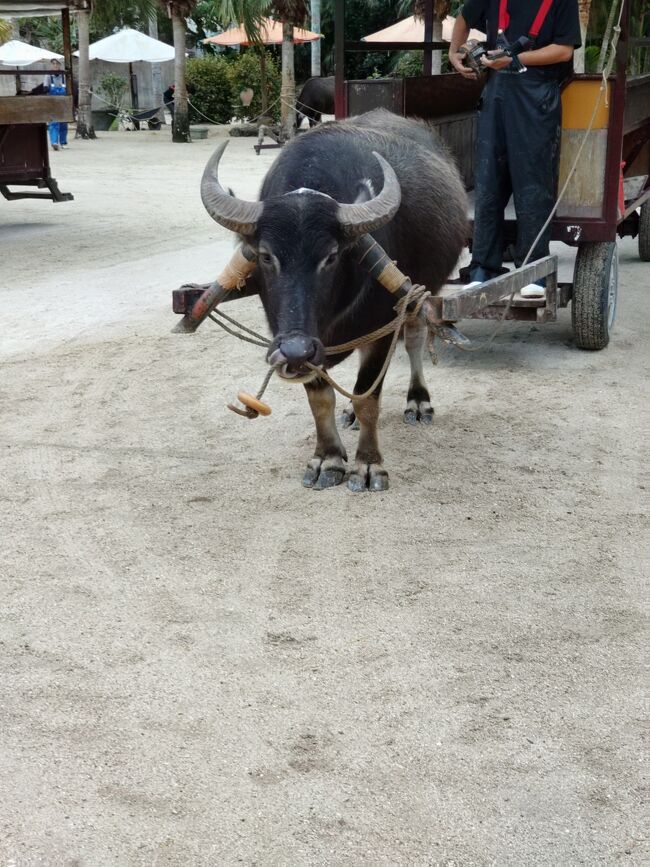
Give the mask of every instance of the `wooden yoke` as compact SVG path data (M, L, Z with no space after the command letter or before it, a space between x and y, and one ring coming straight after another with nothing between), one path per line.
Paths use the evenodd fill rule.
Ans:
M365 234L360 237L357 243L360 254L358 263L364 267L370 275L392 294L399 298L406 296L413 286L410 278L402 273L395 263L372 236ZM470 342L451 322L442 320L442 298L432 296L425 299L419 314L432 334L451 344L465 348ZM414 312L415 306L413 302L406 308Z
M173 292L173 312L184 314L182 320L172 329L172 333L193 333L215 308L232 293L238 298L257 293L250 291L246 292L245 282L257 265L255 252L245 244L236 249L230 260L214 282L210 284L187 284Z

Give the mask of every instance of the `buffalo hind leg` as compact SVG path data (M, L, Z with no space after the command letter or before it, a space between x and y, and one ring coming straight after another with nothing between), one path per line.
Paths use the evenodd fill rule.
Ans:
M423 362L427 331L426 325L417 317L411 317L406 321L404 331L405 345L410 359L411 375L410 383L407 395L407 405L403 415L405 423L415 425L419 421L425 424L431 424L433 420L434 410L430 402L430 396L424 378Z
M359 423L360 432L354 468L350 475L348 482L349 489L355 492L366 490L381 491L387 490L389 486L388 474L382 465L382 458L379 448L377 431L382 380L368 398L352 398L354 414ZM381 370L390 346L390 338L384 338L361 352L362 359L354 392L362 394L370 387Z
M335 414L335 394L333 388L322 380L315 380L305 385L307 395L316 426L317 441L314 456L309 462L303 478L303 486L319 490L337 485L343 481L346 470L347 453L341 441L336 427Z

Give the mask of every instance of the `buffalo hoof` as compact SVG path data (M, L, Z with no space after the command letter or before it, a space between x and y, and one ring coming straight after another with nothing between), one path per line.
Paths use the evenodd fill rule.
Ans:
M350 475L348 481L348 487L353 493L367 491L375 492L388 490L389 486L389 481L388 474L380 464L366 464L358 461L354 470Z
M417 403L414 401L409 401L403 417L406 424L415 425L419 422L423 424L429 425L433 423L434 409L428 401L424 401Z
M317 490L321 490L341 484L345 476L345 468L343 459L337 456L324 459L316 457L309 462L302 481L303 486Z

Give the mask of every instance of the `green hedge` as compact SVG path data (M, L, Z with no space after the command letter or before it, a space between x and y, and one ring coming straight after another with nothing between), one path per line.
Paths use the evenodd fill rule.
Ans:
M190 107L190 122L195 123L205 123L207 118L216 123L227 123L234 117L251 119L261 114L261 83L259 54L252 48L231 60L218 56L189 59L187 65L187 79L190 101L195 108ZM271 116L277 120L280 115L280 104L276 102L280 93L281 76L271 55L266 52L266 65L268 100ZM246 108L241 103L240 92L249 87L255 91L250 107Z
M252 118L259 116L262 110L261 90L260 58L257 50L251 49L241 53L238 59L230 65L229 73L233 97L234 115L241 119L245 117ZM270 53L266 51L266 74L269 114L275 121L280 119L280 105L279 101L281 82L281 75ZM254 92L253 100L248 108L243 107L239 94L246 88L252 88Z
M228 68L229 64L226 60L220 57L190 59L187 63L187 82L190 102L209 119L216 123L227 123L233 115L231 88ZM190 123L206 123L206 118L190 107Z

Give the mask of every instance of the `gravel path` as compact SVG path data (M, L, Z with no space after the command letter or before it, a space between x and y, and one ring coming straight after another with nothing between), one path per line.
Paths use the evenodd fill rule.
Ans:
M198 193L200 174L215 141L173 146L163 133L115 133L53 155L53 172L73 203L0 202L1 397L0 510L2 537L0 667L0 862L3 866L414 865L650 865L642 726L649 707L641 673L648 660L647 599L650 547L647 444L650 425L650 268L639 261L635 240L621 242L620 313L610 348L598 354L573 349L568 311L553 326L506 325L492 350L469 355L447 350L428 375L437 416L433 428L410 428L401 422L409 365L400 347L386 384L380 434L392 487L386 495L353 495L343 488L315 494L298 483L313 446L313 426L302 390L276 382L268 390L273 416L249 424L224 409L239 388L255 391L265 371L260 352L207 325L191 338L171 335L170 291L184 281L212 279L228 256L233 240L204 213ZM276 151L254 155L251 140L237 139L223 157L223 180L251 199ZM254 327L265 327L257 301L239 301L236 314ZM494 326L476 321L464 330L479 342ZM355 367L346 361L339 378L350 386Z

